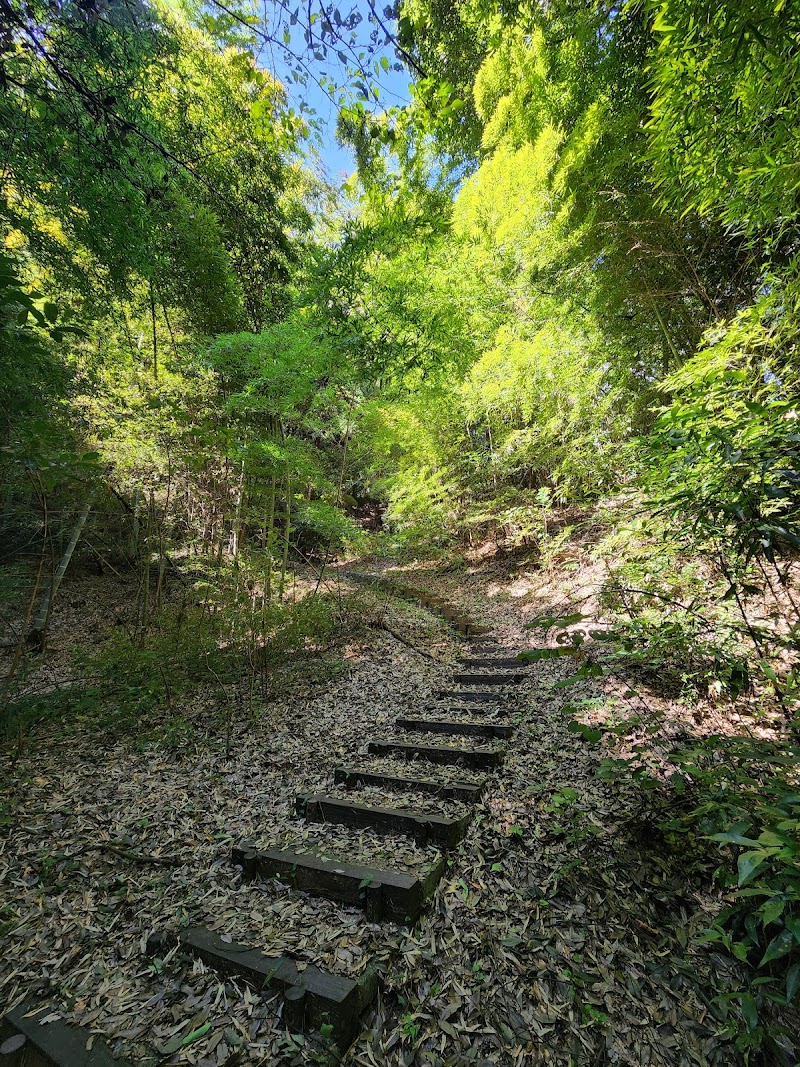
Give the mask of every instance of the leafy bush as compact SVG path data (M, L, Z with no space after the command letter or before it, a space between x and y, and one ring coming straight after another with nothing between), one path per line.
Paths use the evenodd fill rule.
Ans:
M739 558L742 564L763 557L772 565L780 555L800 547L800 435L797 422L800 411L800 391L793 356L797 313L791 293L775 292L725 325L710 330L699 353L664 383L675 399L659 418L647 446L644 484L659 512L672 517L691 535L694 546L712 557Z
M715 998L714 1011L741 1052L768 1054L770 1063L793 1064L789 1049L793 1035L775 1021L775 1008L793 1009L800 982L800 746L783 742L761 742L750 736L711 736L695 741L662 757L652 753L647 742L635 742L632 756L603 758L598 765L599 776L638 785L649 816L674 854L681 856L685 875L687 855L692 868L708 872L710 864L705 844L718 843L723 855L713 875L725 895L725 904L698 941L726 948L745 968L739 986ZM556 686L568 687L576 681L604 674L609 664L635 662L652 671L682 665L684 681L706 652L705 670L713 663L715 680L723 681L734 698L747 681L748 659L731 652L726 662L724 640L691 638L697 621L682 613L676 622L644 623L635 616L612 630L596 631L587 626L566 630L586 621L583 615L538 618L528 625L549 629L560 625L555 646L524 653L529 660L569 657L578 665L576 673ZM577 718L567 727L592 744L643 726L639 714L596 729ZM591 655L588 650L591 637L612 641L610 654ZM565 705L574 714L579 702ZM658 732L657 722L647 728Z
M722 857L714 875L729 900L699 941L722 946L746 967L742 988L727 994L719 1006L726 1015L726 1000L738 1006L738 1013L728 1019L727 1028L740 1050L767 1049L777 1063L790 1063L780 1039L788 1034L772 1020L772 1006L794 1006L800 981L800 793L798 789L800 747L777 746L744 738L729 738L713 736L672 754L669 758L679 771L671 787L690 788L691 802L680 815L661 815L660 827L685 854L685 837L702 833L708 841L719 843Z
M272 695L279 676L285 681L287 660L295 673L326 678L336 674L338 658L318 654L336 630L337 603L329 596L309 596L295 604L272 602L263 613L248 611L249 601L228 604L219 589L217 598L206 599L205 605L192 608L168 606L160 611L157 625L132 634L117 628L99 648L75 648L71 664L82 683L53 690L37 691L24 670L15 679L16 695L12 693L3 722L4 737L12 739L42 721L60 721L66 734L90 721L98 732L134 735L144 742L151 740L173 747L199 730L203 732L230 721L231 701L254 712L256 694ZM186 710L199 691L207 695L205 705L210 708L210 720Z
M627 450L623 442L630 430L629 398L616 388L607 376L610 363L600 338L583 329L548 326L522 338L509 329L499 330L495 345L473 365L463 384L466 418L487 436L490 453L489 471L501 485L527 483L530 487L551 486L560 500L595 496L618 485L627 466Z
M600 590L600 605L607 614L611 628L609 634L620 666L632 667L667 691L688 696L699 693L716 698L724 695L734 698L749 689L753 649L745 626L731 598L724 597L727 584L704 559L690 558L672 528L657 516L639 517L615 530L596 548L596 555L607 563L608 575ZM643 506L638 498L630 502L633 510Z
M762 676L773 688L786 715L790 717L798 690L799 608L792 594L788 566L800 547L800 432L800 393L795 365L797 298L792 290L775 285L758 303L729 322L710 330L699 353L664 383L675 399L661 414L646 445L643 481L650 512L665 519L668 541L681 541L685 555L705 560L710 580L704 601L729 602L739 616L738 629L745 636L760 665ZM772 627L754 622L748 609L748 598L766 594L772 602ZM714 589L718 581L725 584L719 592Z

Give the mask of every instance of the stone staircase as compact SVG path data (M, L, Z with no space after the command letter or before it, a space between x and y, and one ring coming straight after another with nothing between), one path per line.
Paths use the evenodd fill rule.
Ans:
M515 689L525 677L525 664L490 641L488 630L435 596L393 583L379 583L389 594L416 601L444 618L469 641L469 650L452 679L452 687L436 692L436 703L413 715L399 715L393 724L404 739L367 737L362 754L354 752L346 764L335 768L332 793L297 793L297 817L309 823L339 825L378 833L407 835L420 844L436 846L439 857L419 873L361 865L347 857L311 852L305 847L257 848L252 841L240 841L232 850L231 861L247 880L276 879L296 891L363 908L366 922L412 924L432 897L448 863L446 854L464 839L473 817L471 811L458 815L395 806L396 794L410 791L445 802L455 801L475 808L491 774L503 764L506 750L499 742L510 742L516 726L507 716L513 710ZM219 933L192 927L177 936L163 933L150 939L147 950L160 957L178 939L180 949L224 975L238 978L257 990L271 989L283 997L282 1020L291 1032L320 1031L341 1053L359 1033L360 1018L378 993L378 975L372 968L354 980L251 947L235 944ZM120 1063L99 1040L86 1049L88 1033L55 1020L47 1025L31 1024L20 1008L3 1019L5 1042L0 1048L0 1065L56 1064L60 1067L105 1067ZM385 757L408 762L408 775L385 774L375 761ZM380 790L381 804L352 800L351 791L367 787ZM459 772L485 772L482 777L462 780L441 772L442 767Z

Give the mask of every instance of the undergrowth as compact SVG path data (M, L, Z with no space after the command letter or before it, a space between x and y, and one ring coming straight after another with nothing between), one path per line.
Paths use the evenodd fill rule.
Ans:
M157 623L137 635L120 626L97 647L76 646L71 655L70 674L80 681L43 689L36 677L37 657L28 656L9 693L2 724L5 745L19 749L36 724L57 722L64 736L89 727L105 740L133 736L139 745L156 744L172 748L220 731L230 733L233 718L254 719L265 704L291 683L321 684L339 675L344 665L332 639L343 611L342 602L329 595L316 595L292 604L273 604L261 618L258 633L220 614L215 618L202 606L164 606Z
M528 659L566 658L573 670L557 687L567 689L579 681L613 675L625 683L622 701L600 700L605 711L614 703L612 715L596 716L597 700L571 700L564 708L573 718L568 727L591 745L605 744L608 757L599 761L599 773L619 785L639 790L648 818L669 854L681 859L687 879L692 872L717 886L723 905L696 942L727 952L738 962L739 986L717 997L712 1007L722 1029L749 1063L794 1064L793 1034L785 1021L797 1018L800 977L800 751L793 683L792 634L770 623L769 602L752 562L743 560L736 574L714 568L710 559L694 556L657 521L648 530L638 521L632 529L612 531L595 554L609 564L600 596L603 621L592 620L580 613L541 616L529 625L557 631L551 647L530 651ZM642 682L652 694L692 705L716 703L717 714L736 713L741 723L727 734L684 731L678 743L663 744L663 713L641 696Z

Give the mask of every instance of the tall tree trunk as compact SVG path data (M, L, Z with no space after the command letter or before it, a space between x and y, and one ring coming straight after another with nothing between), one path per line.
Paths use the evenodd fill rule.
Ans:
M145 537L143 569L140 629L140 638L143 642L149 619L150 601L151 540L154 510L154 501L153 492L151 488L147 519L147 525Z
M272 582L272 561L274 537L275 504L276 486L276 477L273 469L270 483L269 506L265 532L265 540L266 562L264 581L264 602L267 606L271 602Z
M284 540L279 581L278 600L282 602L284 593L285 577L288 559L290 526L291 516L291 487L290 472L287 468L286 491L286 509L283 542Z
M47 591L28 635L29 642L37 644L42 651L45 645L47 627L53 602L57 594L68 566L85 525L92 503L92 498L90 494L74 525L70 539L63 553L50 585Z
M141 494L138 486L134 493L133 504L132 508L133 514L132 526L128 552L130 561L133 563L137 559L138 553L139 531L139 507Z
M13 488L9 485L4 499L2 521L1 520L0 525L3 529L11 524L13 505Z
M42 548L35 580L29 596L24 621L20 629L11 666L0 684L0 692L2 699L0 706L0 720L3 724L3 728L7 730L9 705L11 700L13 681L20 664L30 621L33 615L47 555L47 547L49 540L49 515L46 496L39 483L43 516L43 531ZM20 721L18 738L17 755L22 753L22 722Z
M153 372L154 380L158 382L158 353L157 334L156 311L154 287L151 280L149 287L150 302L152 329L153 363Z
M337 508L341 507L343 484L348 454L350 435L350 418L352 413L354 401L352 399L349 405L347 419L343 451L338 480L336 503ZM314 596L318 593L323 577L326 568L329 561L333 535L328 540L322 565L317 577L317 580L314 591Z
M241 511L243 496L243 490L245 478L245 460L242 458L240 474L237 487L234 514L231 535L231 547L233 560L236 560L238 556L240 533Z

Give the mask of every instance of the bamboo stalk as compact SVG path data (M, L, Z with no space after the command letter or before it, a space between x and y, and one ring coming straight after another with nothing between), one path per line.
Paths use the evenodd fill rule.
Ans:
M38 645L43 649L52 606L87 519L92 503L92 495L90 494L76 521L69 541L63 553L50 585L47 591L28 635L28 640Z
M245 476L245 461L243 457L241 464L241 469L237 487L234 512L231 535L231 546L233 559L237 560L239 545L239 533L241 517L241 510L243 495L243 491Z
M278 598L279 602L283 602L286 569L288 560L289 540L291 513L291 484L289 468L287 466L286 485L286 507L284 533L284 540L279 581Z
M276 476L273 469L270 484L269 509L265 537L266 563L265 573L264 598L266 605L270 605L271 599L272 573L272 553L274 538L275 503L276 489Z
M152 517L154 509L153 491L151 488L149 505L147 515L147 524L145 536L143 567L143 582L140 624L140 639L143 639L148 624L150 603L149 597L151 554L150 542L152 525Z
M152 330L153 364L153 373L154 381L158 382L158 353L157 330L156 317L155 294L152 279L149 284L149 290Z
M141 494L138 486L134 493L133 505L132 509L133 515L131 535L129 543L129 555L131 562L136 560L138 553L139 531L140 527L139 514L139 507Z

